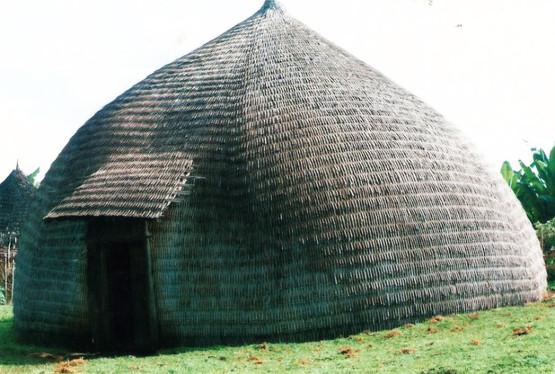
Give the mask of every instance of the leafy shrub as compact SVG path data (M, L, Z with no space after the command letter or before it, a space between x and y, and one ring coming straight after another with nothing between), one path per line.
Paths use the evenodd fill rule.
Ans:
M548 280L552 281L555 280L555 218L550 220L545 223L539 223L539 222L534 225L539 240L542 248L544 252L544 258L547 272Z
M0 305L2 305L6 304L5 290L3 286L0 286Z
M555 251L555 218L554 218L544 223L537 222L534 226L536 230L537 235L544 253L548 253L554 251ZM552 260L553 263L546 265L551 265L555 263L555 256Z

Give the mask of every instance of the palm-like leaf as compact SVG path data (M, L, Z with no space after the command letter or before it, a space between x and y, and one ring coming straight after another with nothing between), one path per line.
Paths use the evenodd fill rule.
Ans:
M551 150L548 157L542 149L532 149L533 153L533 161L529 166L519 160L520 171L513 170L509 162L505 161L501 168L501 174L505 180L514 192L525 210L528 217L532 223L539 222L544 222L555 217L555 145Z

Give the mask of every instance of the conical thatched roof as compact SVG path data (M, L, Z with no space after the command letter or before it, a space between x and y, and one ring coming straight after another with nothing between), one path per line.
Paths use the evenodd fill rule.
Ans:
M87 313L84 239L98 217L147 220L160 334L167 341L194 344L209 344L277 338L313 339L392 325L437 313L459 312L538 300L546 289L545 270L538 242L522 208L500 176L491 174L465 138L434 110L371 67L331 43L288 15L275 1L266 1L261 10L214 40L148 76L97 113L74 135L44 178L21 251L16 282L15 323L18 331L29 334L40 332L80 334L91 324ZM57 261L38 271L36 258L50 252L59 253ZM58 310L63 302L71 306L73 326ZM63 280L63 287L56 287L55 278Z
M28 207L36 190L27 177L18 167L9 174L9 175L0 185L0 244L7 240L10 235L15 235L19 237L21 225L26 217Z

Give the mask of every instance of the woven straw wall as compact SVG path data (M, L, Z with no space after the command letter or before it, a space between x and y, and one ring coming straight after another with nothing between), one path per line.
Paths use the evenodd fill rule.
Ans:
M29 334L86 329L82 217L97 216L148 218L153 271L153 281L161 339L166 344L211 344L284 339L315 339L353 333L362 329L386 327L440 313L462 312L539 300L546 288L545 268L535 234L516 198L498 175L491 174L466 139L441 116L390 80L288 16L277 4L268 0L259 12L206 45L154 73L102 109L81 128L64 149L44 179L27 230L31 233L21 247L22 261L16 279L16 328ZM71 305L75 308L63 327L53 305Z
M302 231L294 222L282 223L279 231L240 219L230 211L223 213L219 202L207 206L206 195L211 195L204 186L194 188L187 202L171 207L166 216L150 227L152 234L153 270L161 341L170 344L201 345L283 340L311 340L351 334L366 329L388 328L433 315L466 312L508 305L516 305L542 298L544 278L543 263L531 252L522 251L522 243L532 248L538 244L532 230L517 231L530 225L517 204L503 214L509 223L516 216L522 220L508 228L506 222L471 223L464 234L455 232L445 224L421 228L421 232L392 231L389 238L380 237L380 232L387 233L385 229L369 228L366 236L356 224L349 230L329 230L315 218L310 232L316 239L304 242L296 236ZM384 216L382 223L400 220L394 212ZM500 196L507 192L503 184L498 184Z
M18 316L13 323L20 336L28 340L41 341L48 343L62 343L67 346L88 341L88 332L89 327L86 282L86 250L84 242L85 225L79 222L52 222L41 233L42 239L36 238L37 245L31 242L32 238L23 237L21 242L25 241L25 250L18 252L15 282L14 303L14 313Z
M86 223L77 221L59 221L46 224L42 219L53 203L45 196L55 187L55 179L44 180L29 208L30 213L21 237L14 280L14 322L14 326L19 336L26 341L63 344L69 346L84 346L90 338L88 332L89 328L86 277L86 248L84 239L86 231Z

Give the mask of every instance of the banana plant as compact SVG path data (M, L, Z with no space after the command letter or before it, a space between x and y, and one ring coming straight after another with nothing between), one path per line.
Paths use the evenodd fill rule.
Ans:
M550 152L548 157L542 149L532 148L533 156L533 161L529 166L519 160L520 171L513 170L509 162L505 161L502 165L501 169L501 173L503 177L520 201L528 217L533 224L537 222L543 223L555 217L555 145Z
M31 184L36 188L38 188L40 183L36 181L36 178L40 172L40 167L38 168L30 174L28 175L28 179Z

